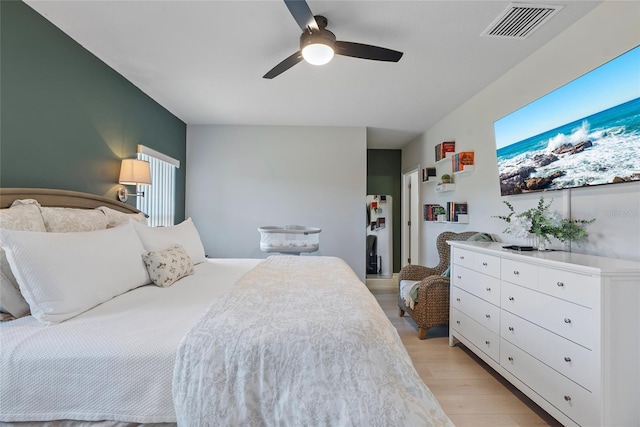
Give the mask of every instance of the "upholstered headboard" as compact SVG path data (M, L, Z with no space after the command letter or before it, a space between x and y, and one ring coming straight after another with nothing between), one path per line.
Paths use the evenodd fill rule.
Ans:
M140 211L133 207L109 198L86 193L67 190L36 188L0 188L0 208L8 208L16 199L36 199L42 206L55 207L62 207L92 209L101 206L105 206L118 211L126 213L138 213Z

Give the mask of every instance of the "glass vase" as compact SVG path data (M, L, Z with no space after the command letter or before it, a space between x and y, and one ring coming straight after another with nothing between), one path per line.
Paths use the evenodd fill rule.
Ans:
M546 251L547 249L547 243L546 239L542 236L535 236L535 240L536 246L538 251Z

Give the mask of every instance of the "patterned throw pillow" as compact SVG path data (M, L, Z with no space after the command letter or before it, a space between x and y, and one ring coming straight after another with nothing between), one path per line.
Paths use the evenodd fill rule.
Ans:
M49 207L41 207L42 216L47 232L82 232L102 230L107 228L107 219L105 215L102 211L91 209L65 208Z
M106 217L108 222L106 227L115 227L126 223L132 220L139 222L146 225L147 221L146 216L142 213L126 213L114 210L105 206L101 206L95 209L104 213Z
M168 287L180 279L194 273L194 266L189 256L181 245L177 245L165 250L152 252L142 255L150 277L154 284L161 287Z

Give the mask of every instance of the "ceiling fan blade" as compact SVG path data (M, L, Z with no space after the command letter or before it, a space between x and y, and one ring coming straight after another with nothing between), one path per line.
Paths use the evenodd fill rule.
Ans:
M263 76L263 78L268 79L272 79L295 65L300 62L303 58L301 53L302 52L298 51L285 59L278 64Z
M318 31L319 28L314 16L305 0L284 0L285 3L290 12L304 33L309 28L314 31Z
M336 41L335 44L336 49L335 53L340 55L372 60L394 62L398 62L403 55L403 52L393 50L376 46L352 42Z

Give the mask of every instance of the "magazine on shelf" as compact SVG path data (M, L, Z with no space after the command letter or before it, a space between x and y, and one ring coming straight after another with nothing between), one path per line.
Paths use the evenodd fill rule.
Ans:
M465 202L448 202L446 210L447 214L447 220L453 222L459 222L459 215L461 214L468 215L468 204Z

